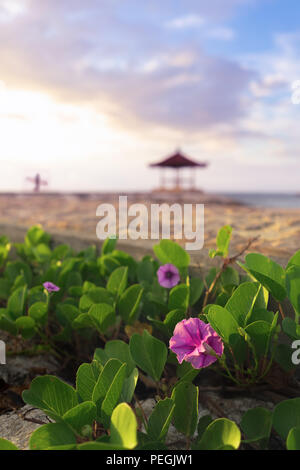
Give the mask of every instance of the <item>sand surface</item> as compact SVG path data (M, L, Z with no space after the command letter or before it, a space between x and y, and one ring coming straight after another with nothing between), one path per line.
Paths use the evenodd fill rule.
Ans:
M232 254L242 249L250 238L259 236L258 240L253 244L251 250L261 252L284 263L292 254L300 248L300 209L257 208L238 205L226 200L200 194L190 198L190 202L205 204L205 228L204 232L205 242L203 250L207 251L210 248L215 246L215 239L218 229L225 224L230 224L234 230L231 250ZM29 227L33 224L40 223L47 231L70 231L96 238L96 226L100 219L96 214L96 210L99 204L109 202L118 207L118 195L92 195L88 197L81 195L54 195L39 194L26 196L22 195L15 196L2 193L0 197L0 222ZM135 202L144 203L150 209L150 204L161 202L155 195L139 194L128 197L128 206ZM189 201L174 195L167 202L172 203L177 202L181 203ZM149 243L136 241L136 243Z

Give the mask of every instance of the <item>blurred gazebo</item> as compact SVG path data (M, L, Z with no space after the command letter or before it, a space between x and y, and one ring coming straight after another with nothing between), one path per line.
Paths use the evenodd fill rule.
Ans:
M193 160L186 156L178 149L174 154L157 163L153 163L148 166L153 167L157 167L161 169L161 173L160 186L156 191L164 191L170 189L174 191L182 191L183 189L193 191L197 190L195 184L196 168L205 168L209 165L205 162L198 162ZM175 177L171 178L170 177L170 181L173 182L173 186L169 189L167 185L169 178L166 177L165 170L169 169L175 170ZM190 174L189 178L184 178L181 173L181 169L190 168ZM182 186L187 180L188 186Z

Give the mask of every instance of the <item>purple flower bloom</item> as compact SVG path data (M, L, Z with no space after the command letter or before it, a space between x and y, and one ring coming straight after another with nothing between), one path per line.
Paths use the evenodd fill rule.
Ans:
M169 345L170 349L177 355L177 361L181 364L184 360L191 363L192 366L196 369L206 367L217 361L217 356L222 356L224 347L220 337L210 325L205 323L198 318L190 318L187 320L183 320L176 325L173 336L170 340Z
M43 284L44 288L50 293L52 292L56 292L60 290L60 288L51 282L48 281Z
M167 288L171 288L175 286L179 283L180 279L180 275L178 269L172 264L165 264L159 268L157 272L158 280L159 284L162 286Z

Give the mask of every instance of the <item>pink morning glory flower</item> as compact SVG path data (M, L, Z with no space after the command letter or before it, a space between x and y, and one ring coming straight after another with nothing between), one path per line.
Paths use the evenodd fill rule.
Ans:
M44 288L50 293L52 292L56 292L60 290L60 288L51 282L49 281L43 284Z
M217 356L222 356L224 347L221 338L211 326L210 324L207 324L198 318L189 318L178 323L175 328L174 333L170 340L169 345L170 349L177 355L177 359L180 364L184 361L190 362L195 369L198 369L206 367L217 361Z
M163 287L170 288L172 288L178 284L180 280L180 275L178 269L172 264L166 264L162 266L161 265L157 272L158 280L159 284Z

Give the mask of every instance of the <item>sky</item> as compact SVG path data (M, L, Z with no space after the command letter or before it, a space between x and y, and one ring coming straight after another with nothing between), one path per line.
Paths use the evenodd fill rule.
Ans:
M197 185L207 191L245 191L300 192L300 98L300 45L299 0L115 0L0 0L0 191L32 189L26 178L39 172L48 182L48 191L128 191L153 189L158 185L158 170L150 169L148 165L170 155L177 147L193 159L210 163L207 169L197 171Z

